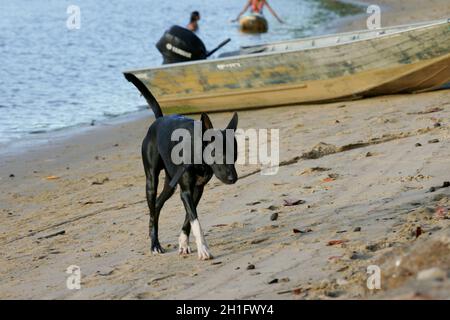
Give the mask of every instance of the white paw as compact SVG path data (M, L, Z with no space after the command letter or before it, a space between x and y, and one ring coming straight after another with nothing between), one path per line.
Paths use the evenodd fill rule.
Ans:
M179 250L179 255L187 255L191 253L192 251L190 247L188 246L186 247L180 247Z
M198 259L201 260L208 260L213 259L213 257L209 250L207 246L203 244L198 244L197 247L198 255Z
M179 240L179 254L182 255L187 255L191 253L192 252L190 247L189 246L189 239L185 233L184 235L183 231L180 235Z
M161 254L165 253L163 252L165 251L161 248L154 248L152 251L152 253L156 255Z

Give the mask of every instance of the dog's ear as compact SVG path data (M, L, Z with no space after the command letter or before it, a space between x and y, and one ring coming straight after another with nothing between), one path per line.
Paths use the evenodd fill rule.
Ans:
M202 113L201 115L201 119L203 132L209 129L213 129L213 126L211 121L209 117L206 113Z
M231 120L226 129L230 129L235 131L237 129L238 121L238 114L235 112Z

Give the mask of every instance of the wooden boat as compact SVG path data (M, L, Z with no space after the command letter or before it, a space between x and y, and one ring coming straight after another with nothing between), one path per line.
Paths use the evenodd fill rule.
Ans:
M348 100L377 95L418 92L437 89L450 81L450 20L439 21L367 31L354 32L282 42L267 45L242 48L243 52L221 59L182 63L159 67L125 72L125 77L134 84L142 82L154 95L160 103L165 113L179 113L183 114L207 111L219 111L268 107L306 103Z
M266 19L263 15L259 14L251 14L243 16L242 16L239 21L240 26L240 30L245 33L264 33L268 32L268 23Z

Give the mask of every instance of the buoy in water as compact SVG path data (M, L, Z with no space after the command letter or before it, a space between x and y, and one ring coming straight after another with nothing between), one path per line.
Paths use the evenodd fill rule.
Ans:
M246 15L241 17L239 21L240 25L240 30L245 33L264 33L268 32L268 23L266 19L263 15L257 14L249 14L251 15Z

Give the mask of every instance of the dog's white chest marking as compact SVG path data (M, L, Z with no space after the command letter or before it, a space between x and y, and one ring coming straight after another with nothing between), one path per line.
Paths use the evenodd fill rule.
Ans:
M191 222L191 226L196 242L198 255L199 259L204 260L212 259L213 258L210 252L205 239L199 222L197 218L196 220L195 220Z

